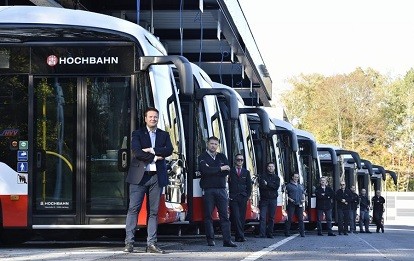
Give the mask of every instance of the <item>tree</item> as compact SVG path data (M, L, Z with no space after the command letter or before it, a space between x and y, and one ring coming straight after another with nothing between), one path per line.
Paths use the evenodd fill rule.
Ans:
M414 118L414 71L409 71L403 80L399 79L393 80L369 68L365 70L357 67L352 73L326 77L318 74L306 75L302 74L290 80L293 89L282 94L281 99L289 118L295 123L295 127L309 131L314 134L319 143L325 143L356 151L364 158L368 159L377 165L381 165L398 173L401 180L399 187L403 186L407 188L413 172L410 168L413 162L414 142L413 128ZM403 178L403 173L408 174L407 179ZM389 185L390 190L394 190L395 186Z

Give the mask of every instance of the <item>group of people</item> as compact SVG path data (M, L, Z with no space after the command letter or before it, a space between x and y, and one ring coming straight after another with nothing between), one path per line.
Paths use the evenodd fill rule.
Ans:
M158 211L162 190L168 183L166 158L172 154L173 148L170 138L167 132L157 128L159 113L157 109L150 107L144 113L145 126L132 132L131 147L131 160L126 181L129 185L129 205L126 220L126 232L124 252L134 252L134 237L138 214L142 206L145 194L147 197L147 206L148 210L147 225L147 243L146 252L164 254L165 252L157 244ZM219 140L215 137L210 137L207 142L207 150L200 155L198 159L199 169L202 174L200 184L203 190L204 216L207 245L215 246L212 213L215 207L218 211L223 237L223 247L234 247L238 246L231 240L231 225L228 213L228 207L230 206L232 218L234 222L236 233L235 241L241 242L245 241L244 230L247 201L250 196L252 188L252 182L250 174L246 169L242 168L244 159L242 154L237 154L235 158L235 167L230 168L227 157L222 153L218 153ZM227 180L230 189L227 195Z
M222 153L216 152L219 145L219 139L213 136L208 139L207 144L207 150L200 155L198 159L199 168L201 175L200 185L203 190L204 215L205 233L208 246L215 246L215 239L212 214L215 207L218 211L220 224L223 237L223 247L234 247L238 246L231 240L231 224L233 224L236 242L242 242L247 241L244 233L247 202L251 194L252 188L252 181L250 173L247 169L243 168L244 156L241 154L236 154L234 160L234 167L230 167L226 156ZM259 233L256 237L264 237L273 238L274 223L277 205L277 201L280 184L280 179L275 171L276 169L275 163L269 162L266 166L266 171L260 175L259 180L260 200L259 207L260 211L259 228ZM291 181L286 186L286 190L288 197L288 218L285 224L285 235L289 236L290 227L295 213L298 218L300 235L304 238L303 209L305 198L305 191L303 186L299 182L299 174L294 174ZM227 210L230 209L230 218ZM228 195L227 192L227 182L228 184Z
M131 147L131 161L126 181L129 185L129 205L126 220L125 252L133 252L134 246L134 236L138 214L142 206L145 194L148 198L147 237L146 252L155 253L166 253L157 244L158 208L163 187L168 183L166 159L173 153L173 147L168 133L157 128L159 111L154 108L148 108L145 112L144 117L146 126L132 132ZM244 157L241 153L234 156L235 164L231 168L225 154L217 152L220 140L212 135L207 142L207 149L198 158L198 166L201 174L200 185L203 191L205 233L208 246L215 246L215 238L212 215L215 208L217 208L223 239L223 247L238 247L231 239L231 224L234 228L236 242L243 242L247 240L244 234L245 218L247 203L252 191L252 181L250 173L247 169L243 168ZM360 227L362 232L362 224L365 224L365 232L369 233L369 214L370 202L366 195L366 191L362 190L359 196L353 191L345 188L345 183L341 181L341 188L335 193L327 184L327 179L323 176L320 180L320 185L316 190L318 223L317 221L318 235L323 235L321 221L325 214L329 236L336 236L332 231L332 215L333 199L338 201L339 234L347 235L348 222L351 218L351 231L355 233L355 210L360 204ZM260 213L259 237L273 238L274 221L276 213L278 193L280 185L280 179L275 170L275 163L269 162L266 166L266 171L259 176L260 201L259 205ZM298 220L300 236L305 237L303 217L305 198L305 189L299 181L299 174L295 173L285 188L287 199L287 218L284 232L285 236L290 236L291 224L295 214ZM374 219L377 225L377 232L385 232L381 220L385 201L378 190L376 196L372 198L374 214ZM230 207L230 216L227 214Z
M385 200L381 195L381 191L377 190L375 196L370 200L365 189L361 189L359 196L356 192L355 186L351 186L351 189L346 188L346 183L343 181L340 182L340 188L335 192L327 184L326 177L321 177L320 182L320 186L317 187L315 192L316 196L317 220L317 225L318 235L322 236L322 226L321 222L325 214L326 225L327 223L328 236L336 236L332 231L332 212L334 200L337 202L338 228L338 235L348 235L348 233L358 233L356 227L356 220L358 205L360 210L359 217L359 223L360 233L371 233L369 226L370 219L369 214L370 209L373 209L373 220L376 225L376 232L379 233L380 229L383 234L384 232L384 227L382 222Z

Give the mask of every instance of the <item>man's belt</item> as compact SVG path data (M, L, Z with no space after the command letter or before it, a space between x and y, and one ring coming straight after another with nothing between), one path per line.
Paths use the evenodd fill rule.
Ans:
M145 171L144 174L150 176L156 175L158 173L155 171Z

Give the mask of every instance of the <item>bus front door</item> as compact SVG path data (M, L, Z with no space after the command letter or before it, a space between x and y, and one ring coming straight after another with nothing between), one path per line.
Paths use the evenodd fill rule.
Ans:
M90 227L97 226L120 226L124 224L128 198L125 177L126 173L118 170L118 150L128 148L130 132L130 77L36 77L32 77L33 102L32 119L34 154L35 154L33 176L33 227L46 228L53 227L78 227L83 224Z

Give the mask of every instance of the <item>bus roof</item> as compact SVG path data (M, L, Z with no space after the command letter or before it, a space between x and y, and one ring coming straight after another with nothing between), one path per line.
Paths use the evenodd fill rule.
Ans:
M39 32L50 38L54 37L58 37L62 40L71 40L76 37L83 31L88 32L93 31L97 34L88 34L89 38L98 37L99 33L117 35L120 39L114 38L114 40L121 41L127 39L136 42L142 43L141 46L144 55L167 55L166 50L156 37L140 26L134 23L111 16L87 11L52 7L28 6L2 6L0 9L0 38L2 42L18 43L23 42L23 39L32 39L39 35L33 35L32 31L27 31L37 27ZM55 35L52 29L58 30L61 34ZM72 31L68 29L76 29L76 33Z
M243 107L244 106L244 102L241 96L237 91L232 88L228 86L217 82L213 82L213 87L216 88L222 88L227 89L236 96L239 104L239 107ZM241 105L243 106L240 106Z
M296 135L297 133L298 138L306 138L311 140L316 141L316 139L313 135L313 134L307 131L300 129L295 129Z

